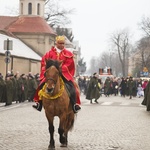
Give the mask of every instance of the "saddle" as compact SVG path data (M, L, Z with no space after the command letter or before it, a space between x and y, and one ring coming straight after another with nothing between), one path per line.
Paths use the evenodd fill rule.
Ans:
M68 83L64 82L65 88L68 94L69 98L71 97L71 93L70 90L71 92L71 87Z

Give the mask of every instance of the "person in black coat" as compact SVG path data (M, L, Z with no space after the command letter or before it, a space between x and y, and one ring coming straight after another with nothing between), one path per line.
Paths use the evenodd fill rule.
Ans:
M125 97L126 93L127 85L127 80L126 79L122 77L122 80L119 87L120 87L120 92L121 96Z
M95 99L95 102L98 103L98 101L97 101L100 96L100 91L98 79L98 74L96 73L94 73L89 82L87 90L86 99L90 100L90 103L92 103L92 99Z
M6 100L6 84L3 78L3 76L0 72L0 102L5 102Z

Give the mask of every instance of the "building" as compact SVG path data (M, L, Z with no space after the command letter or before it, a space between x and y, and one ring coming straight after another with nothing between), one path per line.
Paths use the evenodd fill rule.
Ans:
M0 39L1 43L0 48L1 48L0 53L0 58L1 66L5 66L6 65L4 61L5 56L5 52L3 47L4 43L3 45L4 40L11 39L13 42L13 47L12 54L10 57L9 70L18 71L22 73L26 73L30 72L34 73L38 73L40 68L40 64L41 56L45 54L54 44L54 41L56 34L53 30L47 23L44 19L44 5L45 0L20 0L20 15L18 16L0 16L1 23L0 25L0 29L1 37L4 37ZM6 69L5 67L0 67L0 72L5 75ZM22 62L21 64L20 66L20 62ZM23 53L24 57L22 55ZM5 35L7 36L2 36ZM32 55L31 53L32 50Z
M6 74L8 70L13 70L15 74L16 71L22 71L20 72L24 73L28 74L30 71L35 74L35 73L39 72L41 56L36 53L29 47L20 40L16 38L12 37L2 34L0 34L0 62L1 66L0 68L0 72L4 75ZM10 63L9 60L7 64L6 63L6 56L7 50L4 50L4 41L7 41L8 39L13 42L13 49L9 50L10 54ZM8 64L8 68L6 70L7 65Z
M40 62L41 58L54 44L56 33L49 25L44 19L44 10L45 0L19 0L19 16L0 16L0 19L2 23L0 25L0 33L2 34L0 40L0 49L1 47L0 54L0 62L3 67L0 67L0 72L4 75L6 74L7 70L6 64L4 60L5 60L5 52L3 47L4 45L4 40L8 39L13 41L13 50L11 50L10 62L8 65L8 70L13 70L14 72L19 71L19 72L28 74L28 72L32 72L34 74L39 73L40 69ZM74 49L74 47L72 43L67 39L66 40L66 47L73 52L75 56L74 58L76 63L74 64L77 64L77 49Z

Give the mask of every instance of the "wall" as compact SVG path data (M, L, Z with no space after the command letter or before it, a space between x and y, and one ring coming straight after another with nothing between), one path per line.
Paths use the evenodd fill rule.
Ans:
M40 72L40 65L41 65L39 61L35 61L27 59L13 57L13 62L11 62L8 64L8 71L11 71L12 68L11 67L13 63L13 71L15 75L16 71L19 71L20 74L24 73L27 74L30 72L32 72L32 74L35 74ZM0 73L4 74L2 75L5 76L6 74L6 63L4 62L5 56L0 55ZM12 61L12 59L10 60Z
M49 50L54 44L54 37L50 37L49 35L36 35L32 34L28 35L20 35L14 34L18 37L27 45L32 49L36 51L36 52L42 56L48 51L49 51Z
M32 15L37 15L37 4L40 3L40 16L43 17L44 17L44 12L45 0L37 0L35 1L36 0L32 1ZM20 0L20 14L23 15L28 15L28 4L31 3L31 0ZM21 3L23 3L23 8L21 7ZM21 13L22 11L23 13L24 14ZM22 9L24 10L21 10Z

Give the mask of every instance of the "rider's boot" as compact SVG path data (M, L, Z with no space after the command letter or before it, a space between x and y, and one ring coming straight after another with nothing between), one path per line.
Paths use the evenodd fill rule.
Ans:
M81 110L81 108L79 104L74 104L73 109L74 113L78 113L79 110Z
M32 107L39 111L43 110L42 109L42 100L38 100L40 101L35 104L37 105L32 105Z

